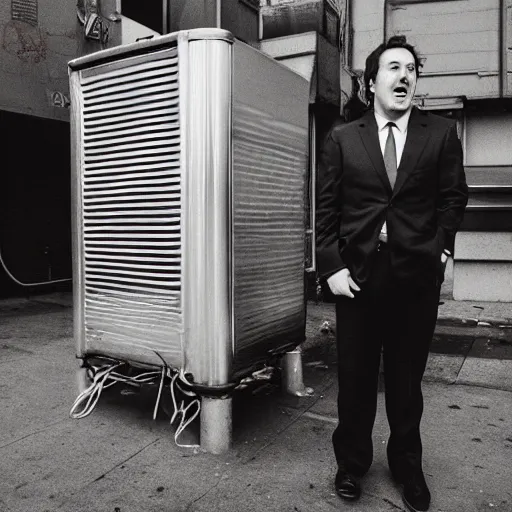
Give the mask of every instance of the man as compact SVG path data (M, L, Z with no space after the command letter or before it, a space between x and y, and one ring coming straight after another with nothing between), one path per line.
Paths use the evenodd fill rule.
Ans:
M404 503L411 511L427 511L430 503L430 493L423 474L420 424L423 408L421 382L437 317L439 295L447 257L453 251L454 239L467 203L467 187L462 162L462 150L454 122L413 108L412 103L420 66L417 54L404 36L396 36L380 46L367 58L364 78L368 100L373 108L356 121L333 128L324 145L319 163L317 217L317 258L320 277L334 295L336 308L339 385L338 402L339 424L332 437L338 468L335 483L337 494L348 501L360 497L360 479L368 470L373 458L372 430L376 412L379 363L383 351L386 410L391 432L387 447L387 458L392 477L401 485Z

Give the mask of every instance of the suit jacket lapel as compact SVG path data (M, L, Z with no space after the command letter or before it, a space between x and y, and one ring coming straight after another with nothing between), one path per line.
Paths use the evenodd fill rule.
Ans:
M359 120L359 132L365 148L378 175L386 189L387 192L391 195L391 187L385 167L379 141L377 125L373 111L369 111Z
M397 194L411 173L415 168L418 161L425 147L430 135L428 128L428 117L416 108L413 108L409 121L406 141L400 164L397 170L397 177L395 185L393 189L393 197Z

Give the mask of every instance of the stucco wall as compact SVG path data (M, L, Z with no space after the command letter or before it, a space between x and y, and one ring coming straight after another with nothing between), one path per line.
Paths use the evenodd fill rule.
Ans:
M18 1L19 4L31 4L36 6L37 14L29 18L30 22L16 19L16 12L10 0L0 2L0 84L0 109L48 118L68 120L69 112L66 106L69 96L67 62L78 55L77 20L75 3L68 0L34 0Z

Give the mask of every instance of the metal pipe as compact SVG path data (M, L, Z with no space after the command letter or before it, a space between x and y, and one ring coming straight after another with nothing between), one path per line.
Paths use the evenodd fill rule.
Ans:
M387 38L387 34L389 29L388 22L388 12L390 8L390 4L388 0L384 0L384 4L383 9L384 13L383 18L383 43L385 43Z
M221 0L216 0L216 28L221 28L221 21L222 23L221 14Z
M86 368L79 368L76 372L76 381L78 394L79 394L85 391L91 384L91 380L88 375L87 370Z
M187 147L182 149L182 174L185 178L182 207L184 223L182 246L187 258L183 258L183 305L185 313L186 338L194 341L186 346L185 365L197 384L215 386L227 384L230 380L233 354L232 299L232 271L229 267L232 248L232 229L228 222L232 214L230 173L232 164L231 143L231 83L232 45L222 40L190 41L188 48L188 75L179 74L189 83L186 91L179 87L186 108L180 109L187 124Z
M297 396L309 396L313 394L314 390L309 387L305 387L303 379L302 362L302 352L298 346L296 349L285 354L282 359L283 380L282 382L284 390L288 393Z
M353 10L354 6L353 4L354 0L347 0L346 27L348 34L345 39L346 49L345 48L346 61L345 65L350 69L354 68L353 67L353 41L354 37L353 16Z
M83 101L80 91L80 73L70 73L70 120L71 142L71 201L72 223L72 264L73 286L74 333L77 355L81 358L85 353L85 328L84 324L85 306L85 286L83 261L84 255L83 238L83 225L82 180L83 156L80 142L83 138L82 116L83 112Z
M171 30L171 0L162 0L162 34L168 34Z
M499 21L500 25L499 32L499 82L499 96L500 98L504 97L507 87L507 67L505 63L507 62L507 49L505 43L507 39L506 35L507 33L507 8L505 0L500 0L499 5L500 10L499 15Z
M316 271L316 199L316 171L317 161L316 157L317 145L316 118L316 114L313 108L310 108L310 134L309 138L310 144L310 163L309 192L309 205L310 209L309 216L309 228L306 234L310 236L311 266L305 270L308 272L312 272Z
M470 70L446 70L444 71L437 71L425 72L421 74L421 77L428 77L451 76L479 75L477 76L482 77L494 76L499 75L499 70L495 71Z
M162 34L164 35L168 33L169 33L170 20L169 13L170 11L169 6L170 8L169 1L171 0L162 0Z
M227 452L231 448L232 436L232 397L218 398L203 397L201 403L200 430L200 442L201 448L212 454L222 454Z

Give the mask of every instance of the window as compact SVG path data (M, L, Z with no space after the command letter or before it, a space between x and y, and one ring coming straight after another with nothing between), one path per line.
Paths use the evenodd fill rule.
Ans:
M164 25L163 21L164 5L165 0L144 0L144 3L140 0L122 0L122 7L121 11L122 15L127 17L161 34L164 34Z

